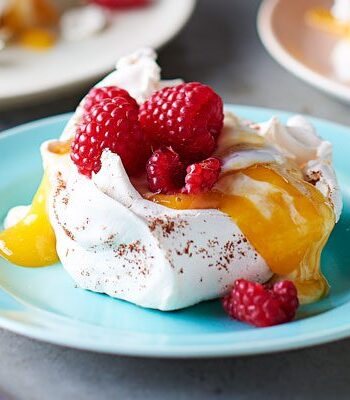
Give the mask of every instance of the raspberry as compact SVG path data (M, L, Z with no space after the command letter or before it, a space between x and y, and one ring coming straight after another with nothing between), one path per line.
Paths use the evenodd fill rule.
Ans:
M291 321L294 317L299 304L296 289L294 285L291 281L284 281L276 283L272 286L267 285L263 285L243 279L239 279L235 281L234 286L230 293L222 299L222 303L225 310L231 317L258 327L264 327L271 326Z
M289 319L290 320L294 318L297 307L298 308L299 304L297 296L297 291L293 282L285 280L278 282L273 285L273 293L277 296L281 306Z
M202 192L209 191L217 181L221 170L221 164L219 159L212 157L202 161L188 166L186 170L187 174L185 178L185 186L183 190L184 193L193 194L197 194Z
M180 159L179 155L170 147L162 147L155 151L149 159L147 163L147 174L150 190L153 192L168 194L178 191L183 185L185 173L185 169L183 164Z
M119 88L115 86L107 86L105 87L96 87L91 89L84 99L83 106L85 111L90 111L93 106L99 103L103 100L107 98L111 99L117 97L121 97L129 99L131 103L133 100L137 106L136 101L132 98L126 90Z
M100 157L103 150L107 148L120 156L126 170L129 175L135 175L142 171L150 152L138 122L138 108L135 102L131 99L121 97L117 97L112 99L105 99L91 108L90 110L83 115L82 120L78 126L76 132L71 149L71 158L78 168L79 172L91 178L92 172L98 172L101 167Z
M91 3L94 3L101 6L112 9L121 8L137 7L141 6L145 6L149 4L151 0L90 0Z
M223 124L223 106L222 99L208 86L195 82L190 83L184 83L176 86L164 88L154 93L145 103L140 106L140 113L139 117L141 126L154 148L160 145L171 146L182 158L191 162L195 162L208 157L213 151L216 145L216 140L221 131Z

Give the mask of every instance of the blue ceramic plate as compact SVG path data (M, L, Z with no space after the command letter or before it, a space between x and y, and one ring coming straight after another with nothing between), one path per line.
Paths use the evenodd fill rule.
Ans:
M350 129L333 123L314 119L314 123L322 136L333 142L335 165L343 193L344 203L343 214L332 235L323 254L322 267L331 285L330 295L318 303L302 307L295 322L275 327L259 329L228 319L222 310L219 301L206 302L181 311L165 312L145 309L99 294L75 288L74 283L59 264L51 267L35 269L17 267L0 260L0 326L27 336L49 342L82 349L119 354L155 357L205 357L256 354L298 348L323 343L350 336L350 156ZM42 175L39 146L42 141L58 137L70 115L62 115L17 127L0 135L0 172L0 221L4 218L8 209L15 205L29 203ZM237 106L232 109L241 116L258 121L277 115L283 120L289 117L287 113L271 110Z

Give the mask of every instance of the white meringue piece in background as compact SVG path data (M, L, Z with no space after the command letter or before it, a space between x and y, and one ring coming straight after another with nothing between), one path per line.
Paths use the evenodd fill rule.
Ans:
M79 41L94 35L102 31L107 26L108 22L107 14L103 8L92 5L88 5L70 8L64 12L60 19L60 28L62 36L65 40L72 41Z
M345 38L347 39L342 39L337 42L334 47L331 53L331 62L336 78L346 83L350 83L350 38Z
M350 24L350 0L335 0L331 9L331 12L334 18L335 18L341 22L348 23Z
M331 64L336 78L345 83L350 83L350 38L344 38L337 41L332 50L330 58ZM350 0L335 0L331 10L333 17L337 19L340 23L350 24Z

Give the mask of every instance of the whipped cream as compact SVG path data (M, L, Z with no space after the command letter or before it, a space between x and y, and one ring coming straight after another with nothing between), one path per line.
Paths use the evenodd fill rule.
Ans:
M60 19L60 28L62 36L65 40L72 41L79 41L94 35L102 31L107 25L108 21L106 12L103 8L93 5L87 5L78 7L70 8L64 12Z
M350 23L350 0L335 0L331 10L332 15L338 20L345 23Z
M144 102L152 93L164 87L176 85L182 82L182 79L166 80L160 81L160 68L156 61L156 54L151 48L144 48L120 59L116 65L116 70L103 79L97 86L107 86L112 85L120 87L128 91L133 98L140 104Z

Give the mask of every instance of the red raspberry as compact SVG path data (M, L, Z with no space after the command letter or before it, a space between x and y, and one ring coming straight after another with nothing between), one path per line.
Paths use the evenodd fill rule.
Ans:
M180 159L179 155L170 147L162 147L154 152L147 162L147 176L150 189L152 192L168 194L178 191L183 185L185 173L185 169L183 164Z
M123 97L126 98L137 105L136 101L131 97L127 91L118 87L114 86L106 86L104 87L96 87L91 89L84 99L83 106L85 111L90 111L93 106L99 103L103 100L107 98Z
M223 306L225 310L231 317L258 327L264 327L271 326L291 321L294 317L299 304L297 296L297 291L293 283L289 281L285 281L276 283L272 286L267 285L263 285L243 279L239 279L235 281L232 291L222 299Z
M124 167L129 175L134 175L142 171L149 155L149 150L138 122L138 108L135 102L131 99L121 97L117 97L113 99L104 99L98 104L92 107L91 110L83 115L81 123L78 125L71 149L71 158L78 168L79 172L91 178L92 172L98 172L101 166L100 157L103 150L107 148L121 157Z
M197 194L202 192L209 191L217 181L221 170L221 164L219 159L212 157L198 163L193 164L188 166L186 170L187 174L185 178L185 186L183 190L184 193L193 194Z
M223 124L223 106L222 99L208 86L195 82L190 83L184 83L176 86L164 88L154 93L145 103L140 106L140 113L139 117L141 126L151 143L156 147L162 145L171 146L182 158L194 163L209 156L213 151L215 147L217 138L221 131Z
M150 2L150 0L90 0L90 2L94 3L101 6L112 9L121 8L126 8L144 6L148 5Z
M292 281L284 280L286 281L281 281L274 284L272 288L273 292L277 297L287 317L291 320L294 318L296 310L299 306L299 302L297 296L297 291L295 286Z

